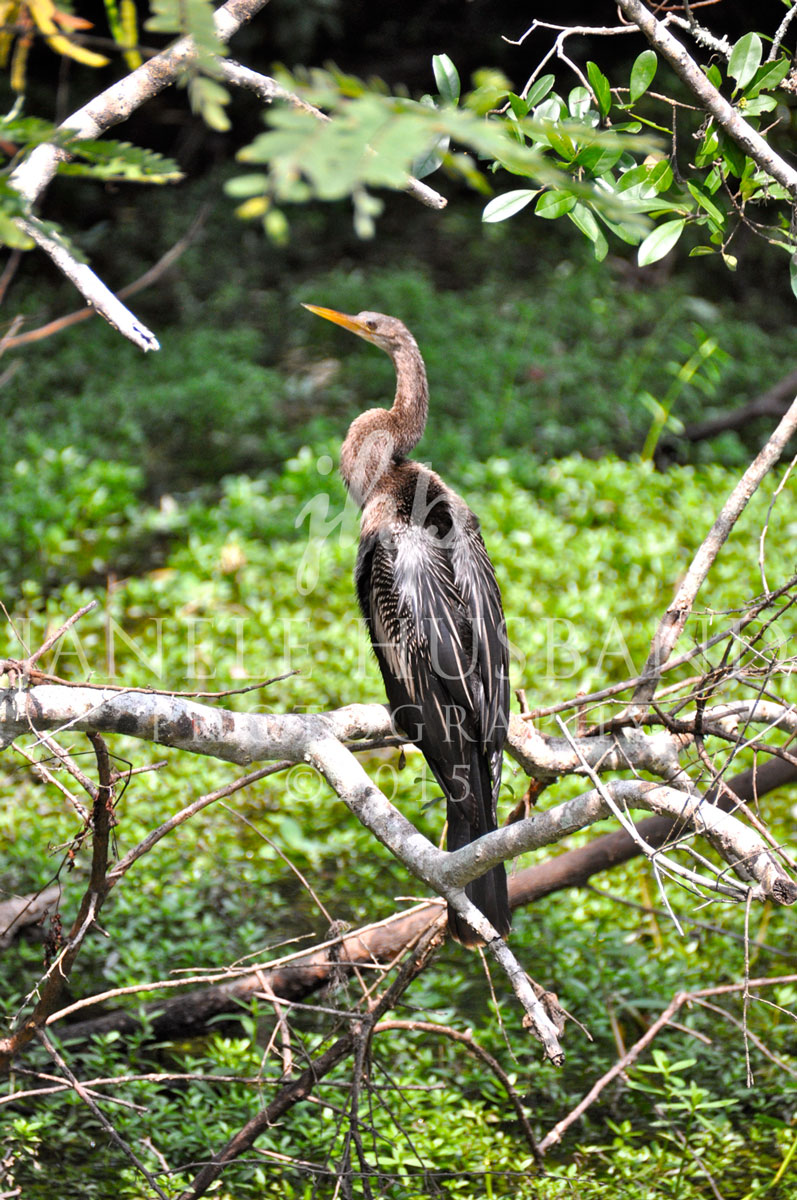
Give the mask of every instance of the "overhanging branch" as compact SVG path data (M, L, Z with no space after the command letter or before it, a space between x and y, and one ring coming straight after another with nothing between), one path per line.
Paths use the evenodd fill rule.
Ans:
M714 86L680 41L672 34L663 22L658 21L640 0L617 0L618 7L627 19L637 26L648 40L651 46L662 55L720 127L765 171L781 184L797 201L797 172L780 156L774 152L766 140Z

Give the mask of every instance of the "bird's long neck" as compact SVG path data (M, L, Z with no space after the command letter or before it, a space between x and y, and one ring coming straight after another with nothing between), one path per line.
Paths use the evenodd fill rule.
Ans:
M396 371L397 382L394 401L390 410L374 409L362 414L351 425L341 451L341 473L348 489L361 507L373 495L391 464L403 458L416 446L424 431L428 413L428 386L424 363L415 341L408 335L408 340L391 353Z
M393 406L386 415L392 419L396 440L395 456L405 456L417 445L424 431L428 414L428 385L424 362L414 339L410 339L395 351L393 358L397 379L396 391Z

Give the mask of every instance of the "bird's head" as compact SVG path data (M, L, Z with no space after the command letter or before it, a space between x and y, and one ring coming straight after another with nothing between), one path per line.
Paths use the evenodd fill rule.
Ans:
M392 357L401 347L415 342L404 324L396 318L376 312L364 311L353 316L328 308L304 304L307 310L325 319L329 320L354 333L382 349Z

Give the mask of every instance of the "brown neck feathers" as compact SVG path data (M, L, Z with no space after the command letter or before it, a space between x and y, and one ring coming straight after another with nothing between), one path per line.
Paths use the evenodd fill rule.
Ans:
M390 410L372 409L360 415L350 427L341 451L341 473L348 489L361 508L373 494L391 464L405 457L415 446L423 434L428 412L428 388L424 363L417 345L408 333L407 339L390 352L396 370L397 384L394 402Z

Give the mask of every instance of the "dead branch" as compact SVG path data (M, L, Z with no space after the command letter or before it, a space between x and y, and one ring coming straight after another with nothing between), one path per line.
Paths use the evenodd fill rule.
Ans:
M662 668L670 656L683 630L698 592L719 552L744 509L766 474L779 460L786 445L797 429L797 400L794 400L777 427L731 493L692 561L654 636L642 674L648 680L639 684L632 699L631 711L641 718L654 695ZM642 10L638 0L620 0L625 12L627 5Z
M154 1041L193 1036L206 1030L208 1021L222 1013L236 1013L260 988L264 977L273 993L288 1003L299 1003L329 983L332 976L352 964L390 963L418 938L431 921L443 919L439 903L422 904L376 925L350 933L333 946L323 946L274 968L266 964L256 972L242 974L224 983L202 987L173 1000L156 1000L148 1014ZM683 834L682 822L656 815L636 823L640 839L621 829L515 873L509 879L510 904L514 911L560 890L583 886L595 876L642 855L640 840L659 848ZM773 760L735 776L729 783L730 791L747 802L756 801L775 789L797 783L797 768L780 760ZM135 1014L115 1011L101 1017L65 1026L60 1037L77 1042L115 1030L126 1036L140 1030L140 1020ZM86 998L50 1018L50 1024L73 1013L117 997L117 992ZM727 791L718 796L715 788L704 799L730 811L733 803Z
M358 1027L350 1029L326 1051L316 1057L301 1075L281 1089L273 1100L256 1114L196 1176L189 1191L183 1193L177 1200L192 1200L204 1194L223 1171L225 1165L250 1149L258 1137L298 1103L306 1099L321 1080L340 1062L355 1052L363 1031ZM396 977L362 1021L370 1032L382 1016L393 1008L414 979L423 971L442 938L440 929L432 929L421 941L415 951L407 959Z
M101 738L95 735L92 739L97 760L99 783L93 808L92 821L94 837L90 879L76 918L65 944L37 987L38 999L33 1009L10 1035L0 1040L0 1074L6 1072L14 1056L35 1036L41 1032L49 1017L57 1007L73 966L87 934L95 922L109 889L106 878L110 831L115 821L113 814L113 780L107 748Z
M378 1023L373 1030L374 1034L394 1030L400 1030L425 1033L448 1038L464 1048L467 1052L487 1066L501 1083L514 1110L532 1154L539 1166L541 1159L536 1139L523 1107L522 1103L513 1085L498 1061L474 1040L470 1028L464 1032L444 1025L416 1020L389 1019Z
M157 1196L164 1200L170 1200L126 1141L122 1138L89 1092L73 1073L63 1057L41 1028L36 1032L39 1039L56 1064L63 1073L76 1093L90 1109L113 1142L115 1142L141 1175L145 1178Z
M197 237L203 226L207 216L208 208L204 205L188 230L175 244L168 249L158 261L138 278L118 291L117 298L121 300L126 299L151 286L177 261ZM89 308L84 308L48 322L44 325L26 332L9 336L3 339L3 350L17 349L30 344L38 342L63 331L91 318L96 310Z
M797 982L797 974L770 978L762 978L688 992L679 992L644 1034L618 1062L598 1080L579 1104L550 1130L539 1144L540 1153L544 1153L559 1142L566 1131L597 1099L610 1082L624 1073L667 1025L672 1023L672 1019L683 1006L708 997L743 992L749 987L765 987Z
M60 885L53 885L37 893L23 896L15 896L0 902L0 949L7 948L23 928L38 924L51 912L57 908L61 898L62 890Z

